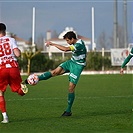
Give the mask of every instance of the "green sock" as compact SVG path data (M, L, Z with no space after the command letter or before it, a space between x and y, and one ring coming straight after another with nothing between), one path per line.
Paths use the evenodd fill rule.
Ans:
M75 93L69 93L68 96L68 106L66 110L66 112L71 112L71 108L75 98Z
M38 76L39 80L46 80L52 77L52 76L51 72L47 71L49 72L46 72Z

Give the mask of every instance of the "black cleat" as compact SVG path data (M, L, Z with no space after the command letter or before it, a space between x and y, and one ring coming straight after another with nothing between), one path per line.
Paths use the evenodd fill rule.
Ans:
M71 116L73 114L70 112L66 112L66 111L61 115L64 116Z

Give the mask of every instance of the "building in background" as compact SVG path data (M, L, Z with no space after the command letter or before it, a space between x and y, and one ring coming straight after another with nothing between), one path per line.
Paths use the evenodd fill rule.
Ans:
M32 46L30 42L23 39L9 32L6 32L6 36L8 36L14 38L16 40L18 47L21 51L23 53L27 50L29 50Z
M52 38L51 31L49 31L51 30L47 31L46 35L46 39L44 39L44 45L42 53L47 53L50 59L52 59L52 53L61 53L64 59L64 52L60 50L55 47L50 46L48 47L45 46L45 40L54 42L55 43L66 46L68 46L67 42L65 42L67 41L63 39L63 37L68 31L72 31L76 33L78 39L82 39L85 43L87 51L91 50L90 49L91 44L91 40L90 39L78 34L72 27L66 27L65 30L60 33L59 36ZM32 43L21 38L9 32L6 32L6 36L8 36L12 37L16 40L18 47L21 51L23 54L26 51L30 50L32 46ZM35 45L36 47L36 44Z
M68 46L67 42L63 39L63 37L68 31L72 31L76 33L78 39L82 39L85 43L87 50L88 52L89 50L89 48L91 44L91 40L88 38L84 37L80 35L71 27L66 27L64 31L61 32L57 38L51 38L51 31L47 31L46 35L46 39L47 41L51 41L58 44L65 46ZM45 42L44 44L44 51L42 52L48 52L49 54L49 58L52 59L52 53L62 53L64 59L64 52L60 50L55 47L50 46L48 47L45 46Z

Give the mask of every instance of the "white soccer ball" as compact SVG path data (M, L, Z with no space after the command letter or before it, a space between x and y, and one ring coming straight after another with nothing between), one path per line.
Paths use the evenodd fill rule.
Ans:
M36 85L38 83L39 79L37 75L36 74L32 74L28 76L30 77L27 78L27 82L31 85Z

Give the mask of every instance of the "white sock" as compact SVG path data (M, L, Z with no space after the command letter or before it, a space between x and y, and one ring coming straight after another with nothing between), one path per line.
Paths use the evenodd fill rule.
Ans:
M3 114L2 112L3 118L3 119L8 118L7 113L5 111Z

